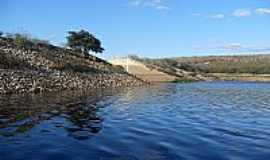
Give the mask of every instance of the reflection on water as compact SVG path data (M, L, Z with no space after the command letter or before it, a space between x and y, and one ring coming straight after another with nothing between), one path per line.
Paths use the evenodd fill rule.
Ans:
M10 95L0 96L0 160L25 159L82 159L119 160L140 160L219 159L239 159L243 160L250 159L270 159L270 84L262 83L217 82L211 83L201 82L188 84L166 84L156 85L144 88L130 89L113 89L90 91L69 91L36 95Z
M105 96L102 91L88 93L84 92L78 92L63 92L59 94L54 93L39 95L9 95L0 97L0 134L4 137L16 136L16 135L29 132L32 128L38 125L44 121L48 121L55 118L60 119L59 122L56 119L53 123L55 127L63 128L67 132L72 136L77 139L82 139L89 138L91 134L95 134L99 132L102 128L102 118L98 114L99 109L103 107L101 106L97 107L97 103L102 100ZM41 131L46 132L50 131L45 128ZM112 93L104 93L106 94L110 94Z

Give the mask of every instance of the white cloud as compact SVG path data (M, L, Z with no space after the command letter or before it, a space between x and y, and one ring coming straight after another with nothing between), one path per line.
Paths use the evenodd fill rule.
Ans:
M170 10L170 7L166 4L166 0L129 0L129 4L133 6L140 7L146 7L153 8L157 10Z
M238 9L233 12L233 16L238 17L243 17L250 16L251 15L251 11L247 9Z
M254 11L258 14L264 15L262 14L270 14L270 8L259 8Z
M217 19L221 19L225 18L225 15L223 14L213 14L215 15L211 15L210 18Z

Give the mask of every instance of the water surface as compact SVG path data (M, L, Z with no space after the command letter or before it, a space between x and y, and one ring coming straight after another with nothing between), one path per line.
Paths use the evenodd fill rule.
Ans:
M80 91L53 93L38 95L18 95L0 96L0 160L21 160L73 159L81 160L86 159L109 160L192 160L207 159L212 160L265 160L270 159L270 84L262 83L216 82L201 82L186 84L162 84L143 88L129 89L115 89L97 90L93 92Z

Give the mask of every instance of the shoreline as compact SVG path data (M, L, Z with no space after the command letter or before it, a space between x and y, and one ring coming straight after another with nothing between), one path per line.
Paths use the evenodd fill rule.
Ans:
M207 77L214 77L219 80L226 81L235 81L252 82L270 82L270 74L259 74L243 73L209 73L204 75Z
M58 72L46 73L29 71L9 70L0 70L0 94L11 94L32 93L51 92L67 90L86 89L109 88L129 87L133 87L145 85L142 81L126 74L90 74L86 75L82 74L78 74L63 72Z

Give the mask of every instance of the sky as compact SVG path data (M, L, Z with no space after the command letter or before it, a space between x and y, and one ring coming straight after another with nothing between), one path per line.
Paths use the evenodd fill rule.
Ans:
M34 37L47 40L56 45L63 45L66 41L67 32L71 30L77 30L84 29L89 31L102 41L103 46L107 50L100 56L107 59L121 56L125 56L129 54L152 58L190 56L236 54L253 54L270 53L270 0L72 0L0 0L0 30L4 32L17 32L30 34Z

